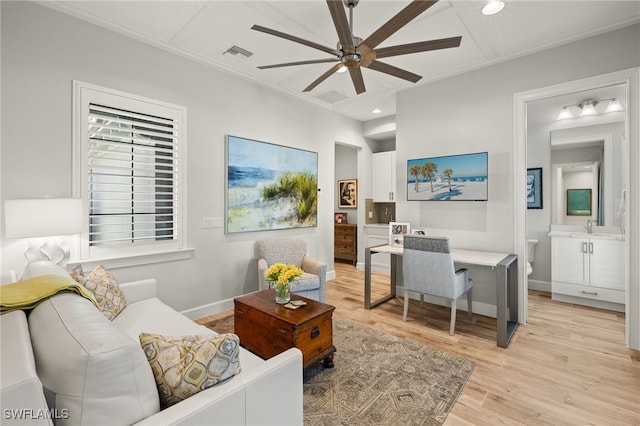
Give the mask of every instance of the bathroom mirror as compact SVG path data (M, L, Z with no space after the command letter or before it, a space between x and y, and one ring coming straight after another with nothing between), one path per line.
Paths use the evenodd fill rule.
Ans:
M624 138L624 111L605 113L608 103L605 99L616 99L626 106L625 85L616 85L563 96L563 101L573 109L573 117L556 121L551 125L550 140L550 187L551 225L582 225L589 219L599 226L623 226L624 192L623 184L625 163L622 157ZM573 190L588 190L591 195L591 209L582 208L579 215L569 208L568 194L583 194L587 191L573 192ZM579 116L582 110L578 105L586 98L593 99L602 99L595 106L596 114L591 116Z

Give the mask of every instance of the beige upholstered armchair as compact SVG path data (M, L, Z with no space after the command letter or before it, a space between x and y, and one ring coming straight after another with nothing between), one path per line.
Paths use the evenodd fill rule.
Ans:
M407 318L409 303L409 292L420 293L421 303L425 294L451 300L451 312L450 335L454 334L457 304L457 299L466 294L467 296L469 319L472 314L472 281L469 277L466 269L455 270L447 238L416 236L404 236L403 250L404 313L402 318L405 322Z
M293 264L302 269L304 274L290 286L291 292L306 297L323 302L325 301L326 268L326 264L316 259L310 257L306 255L306 251L307 247L306 242L299 240L278 239L274 240L262 240L256 242L256 254L258 258L258 267L259 289L269 289L269 282L265 279L264 275L269 266L275 263L280 263Z

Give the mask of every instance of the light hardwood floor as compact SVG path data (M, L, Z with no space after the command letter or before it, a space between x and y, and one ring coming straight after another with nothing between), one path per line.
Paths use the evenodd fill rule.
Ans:
M403 300L399 297L371 310L363 309L364 274L350 264L335 262L336 278L327 283L326 302L336 307L334 317L351 320L379 330L472 360L477 365L446 421L447 425L640 425L640 353L626 348L624 341L624 314L552 301L548 293L529 291L529 323L519 326L508 348L499 348L496 344L496 319L475 315L468 321L466 313L459 311L455 335L448 335L450 309L426 303L421 309L418 301L412 301L407 322L402 321ZM374 273L372 278L374 299L384 294L388 287L388 275ZM341 363L339 347L334 360Z

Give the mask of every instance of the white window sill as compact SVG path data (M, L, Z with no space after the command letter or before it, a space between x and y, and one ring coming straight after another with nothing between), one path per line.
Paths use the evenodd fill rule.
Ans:
M83 260L71 259L67 264L69 268L81 264L85 270L91 270L97 266L102 265L108 269L114 269L158 263L170 261L184 260L192 258L195 251L193 248L186 248L186 249L135 255L129 255L125 257L110 258Z

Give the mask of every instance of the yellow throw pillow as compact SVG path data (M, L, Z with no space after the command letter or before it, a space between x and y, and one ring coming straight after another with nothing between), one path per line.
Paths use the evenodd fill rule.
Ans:
M141 345L153 371L157 385L162 409L170 406L235 375L240 371L239 354L239 337L232 333L216 335L197 335L177 337L145 333L141 333L139 337Z
M93 293L95 298L98 303L100 309L109 320L113 320L127 305L124 294L121 290L117 281L102 265L98 265L88 276L76 275L75 279L86 288Z

